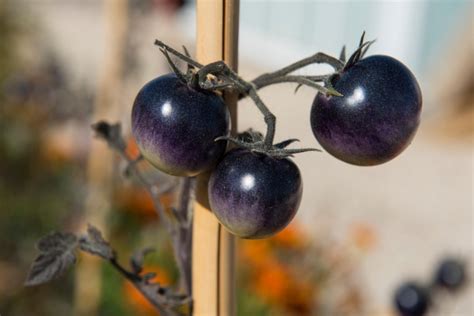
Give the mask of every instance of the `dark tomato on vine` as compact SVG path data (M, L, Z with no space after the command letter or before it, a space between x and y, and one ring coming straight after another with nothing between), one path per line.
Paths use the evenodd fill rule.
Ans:
M415 77L406 66L392 57L381 55L375 55L360 60L344 69L341 74L334 78L332 83L334 88L344 96L328 96L318 93L313 103L311 111L311 126L316 139L327 152L339 159L348 163L364 166L376 165L384 163L399 155L410 143L416 132L419 122L422 105L422 97L420 89Z
M192 89L173 74L169 74L157 78L147 83L140 91L135 100L132 111L132 132L145 159L157 168L172 175L181 176L193 176L212 169L225 152L226 142L221 141L217 142L213 141L218 137L229 135L229 112L221 97L215 94L199 90Z
M426 315L429 305L429 295L427 290L423 287L414 282L408 282L397 289L395 296L395 304L398 311L401 316L421 316Z
M242 238L255 239L268 237L285 228L295 215L300 204L302 193L302 180L298 167L290 160L286 158L280 159L264 154L251 152L245 149L233 149L227 153L211 174L208 188L210 207L220 222L233 234Z

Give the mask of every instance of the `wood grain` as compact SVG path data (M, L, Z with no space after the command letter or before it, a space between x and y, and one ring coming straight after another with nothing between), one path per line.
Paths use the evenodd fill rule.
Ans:
M194 213L193 234L193 282L194 316L208 316L212 315L227 316L234 315L235 298L234 257L235 250L234 243L234 238L222 228L209 208L207 197L207 183L209 175L201 175L198 179L198 186ZM232 68L237 69L238 15L239 4L238 0L197 0L197 47L196 51L197 59L204 64L223 59ZM231 112L232 130L236 130L237 122L236 107L237 95L227 94L224 98Z

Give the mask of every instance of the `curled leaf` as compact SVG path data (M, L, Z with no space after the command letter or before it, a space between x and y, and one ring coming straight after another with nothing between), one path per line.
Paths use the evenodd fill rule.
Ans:
M79 241L79 245L80 249L91 254L99 256L106 260L110 260L115 259L115 252L111 247L108 242L103 239L102 234L97 228L89 224L87 230L87 234L81 237Z
M25 283L26 286L33 286L45 283L57 278L63 274L68 268L76 262L76 258L75 251L77 247L77 238L74 234L68 233L63 233L55 232L44 237L38 242L37 247L40 252L39 256L34 261L31 267Z

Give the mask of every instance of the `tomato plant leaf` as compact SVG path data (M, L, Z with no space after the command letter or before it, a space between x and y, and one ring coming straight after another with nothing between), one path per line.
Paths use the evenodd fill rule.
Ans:
M95 227L89 224L87 230L87 234L83 236L79 239L79 246L81 250L89 253L95 255L102 257L103 259L110 260L115 259L115 251L111 247L109 243L104 239L101 232Z
M68 268L76 262L76 258L75 251L78 245L77 238L74 234L54 232L40 239L37 245L37 247L40 252L39 256L33 262L25 283L26 286L33 286L45 283L57 278L63 274Z

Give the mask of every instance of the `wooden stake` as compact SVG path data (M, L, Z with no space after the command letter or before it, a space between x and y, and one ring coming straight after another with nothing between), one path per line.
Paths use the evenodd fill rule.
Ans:
M230 316L234 315L235 306L234 253L234 238L222 228L210 210L207 198L207 185L208 175L203 175L198 178L198 184L194 214L193 233L193 265L192 269L193 281L194 316ZM215 61L223 60L231 67L237 70L238 23L239 0L197 0L197 47L196 54L199 61L204 64ZM227 94L224 98L231 112L232 120L232 131L236 132L237 122L236 107L237 95Z

